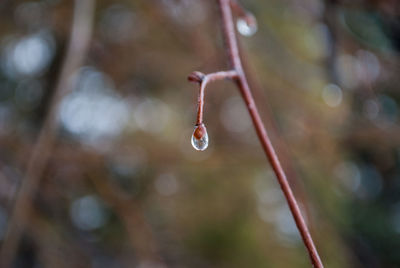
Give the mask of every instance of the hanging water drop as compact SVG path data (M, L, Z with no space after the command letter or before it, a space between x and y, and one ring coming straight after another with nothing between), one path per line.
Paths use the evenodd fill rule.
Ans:
M256 33L257 29L258 29L256 20L255 19L253 16L250 16L246 17L238 18L236 23L237 29L240 34L244 36L251 36Z
M206 128L204 124L199 124L201 125L196 126L191 139L191 143L194 149L201 151L204 151L208 146L208 136Z

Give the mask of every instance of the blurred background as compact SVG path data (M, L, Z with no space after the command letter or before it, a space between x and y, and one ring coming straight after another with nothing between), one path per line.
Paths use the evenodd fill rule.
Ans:
M197 85L187 82L186 76L194 70L210 72L227 69L227 60L221 37L217 1L179 0L96 0L94 12L87 11L80 23L92 28L87 50L71 72L75 82L63 87L67 92L59 98L60 105L53 111L49 108L65 61L75 8L84 1L50 0L2 0L0 6L0 240L4 241L18 189L24 179L39 133L50 111L57 122L56 139L49 149L49 157L38 176L40 180L12 267L157 267L310 267L309 259L272 170L267 162L237 88L230 82L215 82L206 91L205 121L210 139L209 148L203 152L195 151L190 144L196 113ZM400 160L399 93L400 3L395 0L240 0L258 19L258 31L251 37L239 35L244 63L261 113L306 216L325 267L400 267Z

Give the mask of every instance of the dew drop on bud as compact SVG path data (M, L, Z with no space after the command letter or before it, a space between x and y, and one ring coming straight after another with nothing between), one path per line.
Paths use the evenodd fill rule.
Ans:
M201 125L196 126L192 135L191 142L192 145L194 149L201 151L204 151L208 146L208 141L209 141L207 132L206 128L204 124L199 124Z
M244 36L251 36L255 34L257 30L257 23L255 19L250 17L246 18L241 18L237 19L237 24L236 22L237 29L240 34Z

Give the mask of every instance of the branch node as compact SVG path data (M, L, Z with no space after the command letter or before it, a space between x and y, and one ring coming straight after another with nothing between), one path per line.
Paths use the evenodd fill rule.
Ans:
M203 83L202 82L206 76L204 73L197 71L192 72L188 77L188 80L191 82L199 83Z

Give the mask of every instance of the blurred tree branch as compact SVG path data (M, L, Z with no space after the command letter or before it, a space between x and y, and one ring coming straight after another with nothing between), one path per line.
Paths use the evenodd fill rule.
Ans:
M11 217L8 223L8 230L0 252L0 261L1 267L9 267L14 258L22 234L26 226L35 193L36 193L56 140L57 124L57 117L59 105L63 97L72 90L75 85L76 79L75 73L82 64L87 53L91 37L95 5L95 0L75 0L74 5L74 12L69 44L62 68L54 94L50 103L49 109L28 163L26 173L16 197Z
M159 264L163 267L162 262L162 258L159 253L159 249L151 227L146 220L144 216L143 211L139 204L133 200L121 189L116 185L110 182L105 179L101 179L101 174L93 173L95 174L88 174L89 178L94 185L99 194L113 209L124 224L132 246L139 261L144 263L150 261L150 262Z

